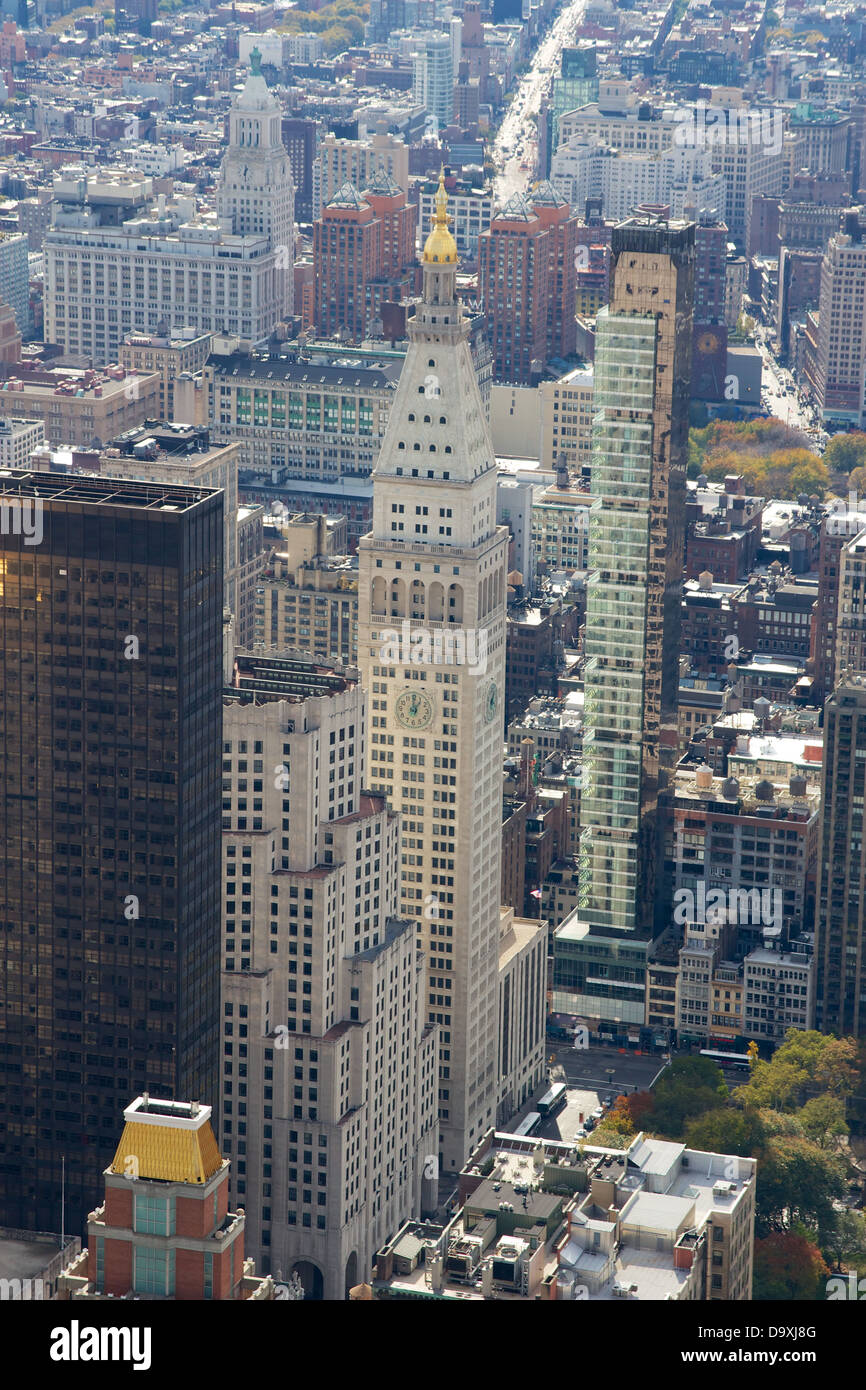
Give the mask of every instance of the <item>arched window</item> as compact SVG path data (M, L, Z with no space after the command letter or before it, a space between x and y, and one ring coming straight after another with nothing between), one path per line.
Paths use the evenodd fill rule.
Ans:
M447 422L446 417L442 416L440 418L439 416L439 421L440 425L444 425L448 423Z
M452 449L450 445L446 445L445 448L445 452L446 454L450 454L452 453Z
M435 369L436 364L434 359L429 359L428 362L428 366L430 367L434 367Z
M416 417L414 413L409 413L408 418L409 422L414 422Z
M405 442L403 441L399 441L398 446L398 450L405 450Z
M430 585L428 602L429 606L428 616L431 621L443 621L444 615L444 589L442 583L435 581Z
M434 453L432 452L436 452L436 447L434 444L430 444L432 445L429 445L429 452Z
M425 415L424 418L424 423L431 423L431 418L429 415Z

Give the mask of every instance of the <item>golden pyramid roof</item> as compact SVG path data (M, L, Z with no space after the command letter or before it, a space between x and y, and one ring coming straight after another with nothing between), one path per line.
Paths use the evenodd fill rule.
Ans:
M204 1185L222 1166L223 1162L210 1122L210 1107L154 1101L142 1097L124 1112L126 1123L111 1166L112 1173L137 1178Z

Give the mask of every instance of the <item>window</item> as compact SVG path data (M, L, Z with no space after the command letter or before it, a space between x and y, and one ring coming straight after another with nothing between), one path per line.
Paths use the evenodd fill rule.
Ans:
M170 1249L157 1249L149 1247L136 1247L134 1251L134 1289L136 1293L147 1293L164 1296L173 1296L175 1291L175 1251Z
M157 1197L135 1194L134 1203L134 1231L141 1233L166 1236L175 1234L175 1203L173 1198Z

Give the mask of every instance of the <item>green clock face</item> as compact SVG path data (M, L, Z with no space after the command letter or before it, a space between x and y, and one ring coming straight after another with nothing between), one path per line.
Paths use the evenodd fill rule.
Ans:
M412 729L423 729L429 727L433 719L433 706L429 697L421 691L415 690L407 690L398 697L396 704L396 714L399 721L404 727Z
M498 706L498 689L495 683L491 681L487 688L485 696L484 713L485 722L490 723L494 718L497 712Z

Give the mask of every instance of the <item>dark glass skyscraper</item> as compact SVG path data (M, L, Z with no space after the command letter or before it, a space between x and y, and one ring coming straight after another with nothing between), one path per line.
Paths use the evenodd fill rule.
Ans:
M0 1224L27 1229L60 1229L61 1161L65 1157L67 1231L80 1232L88 1211L101 1197L101 1174L115 1149L117 1107L137 1092L217 1104L219 1003L223 557L223 497L219 491L19 471L0 476L0 718L0 1179Z
M818 967L817 1027L840 1036L866 1034L866 916L866 859L863 852L863 809L866 792L866 675L854 671L843 673L824 708L824 745L816 947Z

